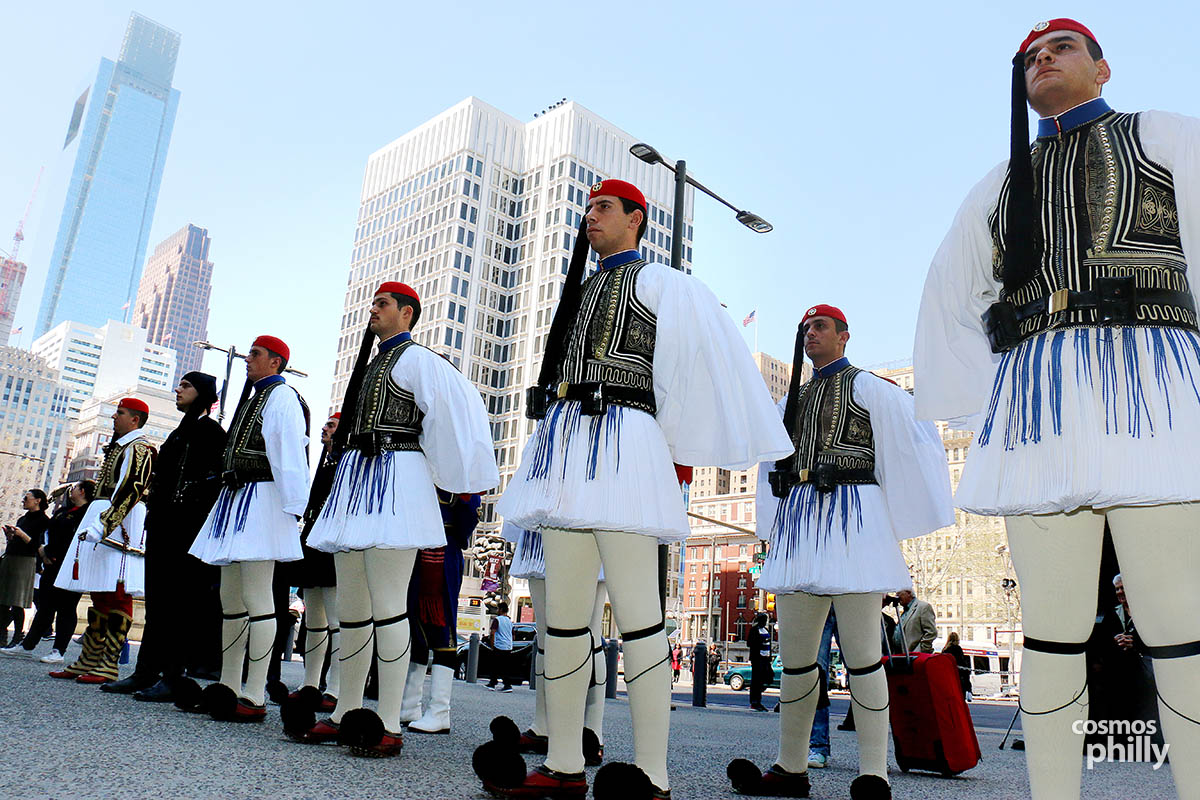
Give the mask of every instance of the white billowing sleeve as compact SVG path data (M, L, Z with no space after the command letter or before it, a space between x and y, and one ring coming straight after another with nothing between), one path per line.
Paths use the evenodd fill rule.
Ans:
M764 381L735 326L715 296L701 281L661 264L649 264L641 270L636 285L638 298L657 314L657 327L653 361L656 419L663 432L674 461L682 465L743 469L764 460L782 458L794 449L773 405Z
M980 317L999 297L1000 284L992 276L992 239L988 224L989 211L995 206L1008 166L1004 161L971 190L932 261L924 287L916 329L913 354L916 416L925 420L960 420L981 412L988 399L999 356L993 354Z
M947 463L943 442L934 423L915 419L913 398L906 392L890 382L863 371L854 380L854 398L870 412L875 451L875 475L883 493L894 532L898 540L920 536L955 523Z
M263 411L263 434L274 483L281 500L283 511L300 516L304 513L308 500L310 475L306 456L309 439L307 425L297 392L288 385L272 390Z
M775 469L775 460L761 462L759 466L756 490L756 522L755 529L760 539L769 541L780 502L780 498L774 495L769 482L769 473ZM787 394L776 406L778 415L781 421L786 412Z
M1181 241L1188 265L1188 278L1193 294L1197 293L1200 282L1200 119L1161 111L1148 111L1139 115L1138 126L1141 142L1148 157L1165 167L1172 173L1179 220Z
M453 493L480 493L497 487L499 478L488 417L480 393L453 365L431 350L414 344L398 359L392 371L392 379L402 388L413 393L417 405L424 414L420 444L436 486Z

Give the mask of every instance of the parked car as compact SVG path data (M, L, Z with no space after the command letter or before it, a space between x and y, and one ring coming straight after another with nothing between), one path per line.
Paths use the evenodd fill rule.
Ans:
M536 626L531 623L513 623L513 648L508 658L507 671L503 678L514 686L528 681L531 669L531 664L536 638ZM484 637L480 643L477 677L481 680L489 680L495 653ZM457 660L456 677L461 680L466 680L469 640L460 636L457 651Z
M751 680L752 669L749 664L731 664L724 674L724 682L736 692L748 687ZM848 685L845 669L841 662L840 652L835 650L831 652L831 658L828 689L844 689ZM775 656L772 661L772 679L766 688L779 688L782 674L782 664L779 656Z

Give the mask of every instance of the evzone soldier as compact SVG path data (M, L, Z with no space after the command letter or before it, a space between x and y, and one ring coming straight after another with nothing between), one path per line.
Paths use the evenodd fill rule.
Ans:
M602 564L616 623L622 635L633 728L636 767L607 765L595 780L621 792L619 774L641 783L641 791L668 798L667 752L671 671L659 590L658 543L684 540L689 530L673 463L743 467L792 452L792 447L751 357L717 298L696 279L663 265L646 263L636 249L646 226L647 208L643 193L627 182L608 179L592 187L536 384L526 392L526 415L539 423L496 510L514 525L541 533L546 565L546 631L544 664L548 741L546 762L521 780L510 781L512 760L497 741L484 744L475 765L486 789L511 797L572 797L586 793L582 731L594 641L589 627ZM584 282L590 244L600 258L600 269Z
M412 642L412 651L401 710L401 721L411 733L449 734L451 725L451 697L457 662L457 623L458 601L465 566L464 549L470 546L470 539L478 523L482 496L477 494L456 495L439 489L437 493L445 534L443 547L419 550L408 591ZM427 703L422 702L426 670L431 673L429 698Z
M335 554L341 636L341 693L332 715L305 731L288 728L289 735L304 743L344 742L356 756L381 757L398 755L403 747L401 709L410 658L408 587L419 549L442 547L447 543L435 485L455 494L480 493L499 484L487 414L478 391L447 360L413 341L410 331L420 316L420 301L414 289L400 282L384 282L372 298L369 323L346 392L334 446L342 451L331 493L309 537L310 547ZM374 648L379 682L379 715L362 708L365 684ZM378 355L371 357L374 340L379 339Z
M197 600L206 596L218 579L217 571L187 553L215 501L219 485L214 479L218 476L227 433L208 413L218 397L215 377L195 370L184 375L175 390L176 408L185 415L158 450L147 507L145 573L146 619L134 673L127 678L101 686L101 691L134 695L137 700L164 702L175 700L187 667L212 668L208 660L218 653L220 609L196 608Z
M96 496L79 523L77 538L55 580L55 586L69 592L90 592L92 602L79 658L64 669L50 673L51 677L75 680L87 684L104 684L118 679L118 661L132 623L133 597L145 593L145 531L146 509L143 499L149 490L156 452L142 430L150 414L146 402L133 397L121 399L113 416L113 438L104 448L104 457L96 483Z
M1200 340L1188 267L1200 258L1200 120L1163 112L1118 113L1099 95L1112 74L1095 36L1078 21L1060 18L1040 23L1023 39L1012 62L1013 93L1011 154L971 190L931 265L924 292L914 351L918 416L953 420L975 414L976 436L957 492L956 505L971 513L1005 516L1011 554L1021 587L1024 650L1020 695L1032 797L1064 800L1080 796L1083 734L1074 723L1088 717L1085 646L1093 627L1103 530L1109 525L1130 606L1154 664L1163 726L1178 796L1200 797L1200 617L1194 612L1200 597L1200 473L1194 466L1200 443ZM1026 100L1040 116L1032 148L1028 140Z
M757 586L776 595L782 665L778 760L764 773L744 758L733 761L727 771L736 792L754 796L809 797L809 741L820 692L818 653L831 604L837 617L839 644L848 673L858 739L859 774L849 788L853 800L879 800L892 797L887 777L888 688L881 661L880 610L885 593L911 588L911 578L898 541L926 534L955 523L943 442L933 423L916 421L911 396L892 382L853 366L844 355L850 334L844 313L824 303L808 309L798 330L789 391L778 407L797 450L790 457L760 466L757 502L761 533L770 543ZM813 364L813 378L800 383L805 355Z
M189 553L206 563L221 566L222 644L221 681L205 688L201 708L217 720L260 723L266 717L265 696L266 672L277 628L271 592L275 561L294 561L302 557L297 522L307 505L309 482L307 459L309 412L304 400L281 375L290 357L290 348L275 336L256 337L246 357L246 381L229 430L222 462L222 489ZM247 655L249 663L242 681Z
M518 528L506 522L502 529L504 537L516 545L509 572L510 576L528 580L537 637L535 644L534 671L537 677L534 718L529 727L522 732L507 716L494 719L491 726L495 740L511 742L515 739L520 753L546 755L548 750L548 733L546 709L546 682L543 678L546 635L545 563L541 533ZM592 661L584 711L583 748L585 766L599 766L603 760L603 725L607 671L601 626L607 593L601 569L598 579L589 626L592 643Z
M313 479L307 506L304 513L301 540L303 559L279 566L277 578L289 587L294 586L300 589L304 604L304 675L302 687L288 695L286 702L281 702L281 715L287 716L296 711L307 716L318 710L328 712L334 710L339 692L339 675L338 646L340 638L336 608L336 574L333 555L309 547L308 539L332 487L337 465L332 445L332 438L340 422L341 412L333 412L321 428L322 452Z

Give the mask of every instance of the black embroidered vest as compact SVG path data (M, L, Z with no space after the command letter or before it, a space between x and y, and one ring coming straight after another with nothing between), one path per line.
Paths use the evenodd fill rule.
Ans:
M223 479L227 485L242 486L252 482L273 481L273 476L267 455L265 439L262 432L264 410L270 395L281 387L287 386L285 382L278 381L261 388L246 402L238 408L230 428L223 459ZM307 419L308 410L304 400L297 391L296 395Z
M392 377L393 368L409 347L419 346L409 339L376 356L368 365L357 400L354 429L347 440L348 446L362 450L372 456L384 450L420 450L418 438L422 430L423 413L417 405L413 394L399 386Z
M96 479L96 491L95 496L100 499L111 499L116 488L122 456L128 445L120 445L114 440L104 447L105 455Z
M1187 279L1172 174L1147 156L1139 140L1137 114L1111 112L1061 135L1038 138L1033 154L1035 202L1039 218L1036 227L1041 257L1034 279L1012 292L1005 291L984 317L994 351L1001 352L1048 329L1100 325L1165 326L1197 330L1196 311ZM993 273L1001 281L1009 227L1005 218L1010 182L1006 175L997 207L989 219L993 244Z
M585 281L579 313L569 333L563 360L557 369L557 382L573 385L600 384L606 401L635 408L654 414L656 410L653 391L653 355L656 338L656 315L636 298L637 278L647 262L640 260L598 272Z
M874 474L875 459L873 434L869 412L853 399L853 381L863 370L849 365L828 377L814 377L799 388L794 427L789 432L797 452L776 464L777 471L770 474L776 494L797 483L812 482L822 491L828 491L838 484L877 484Z

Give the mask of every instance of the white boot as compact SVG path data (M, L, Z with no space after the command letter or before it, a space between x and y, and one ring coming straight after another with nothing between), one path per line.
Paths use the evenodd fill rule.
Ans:
M447 666L435 664L432 668L431 691L429 705L421 719L409 725L409 731L436 734L448 734L450 730L450 701L454 677L454 669Z
M400 721L405 724L414 722L422 717L422 699L425 675L428 664L418 663L413 661L409 665L400 714Z

